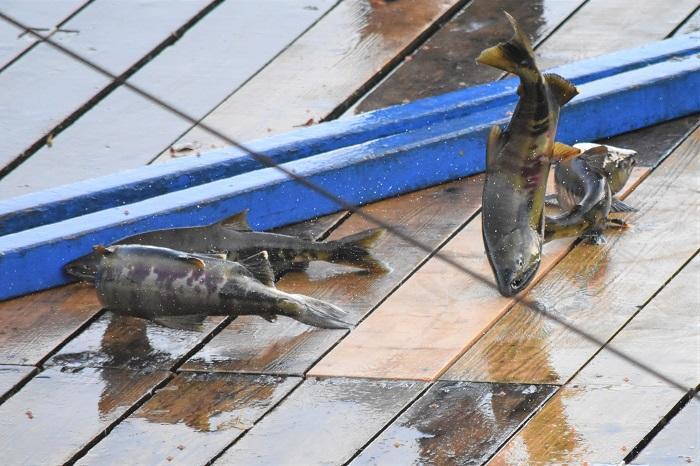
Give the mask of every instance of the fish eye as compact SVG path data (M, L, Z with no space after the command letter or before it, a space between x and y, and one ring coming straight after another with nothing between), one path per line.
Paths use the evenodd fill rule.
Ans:
M523 265L523 260L522 258L518 258L516 262L516 263L518 267L522 267Z

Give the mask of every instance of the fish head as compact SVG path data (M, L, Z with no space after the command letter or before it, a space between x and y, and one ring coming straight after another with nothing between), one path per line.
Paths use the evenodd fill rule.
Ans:
M519 228L503 236L497 241L493 250L487 252L497 283L500 293L507 297L514 296L528 286L534 277L539 267L541 259L541 237L537 232L531 229Z
M103 258L112 252L112 248L106 248L102 246L95 246L92 252L75 260L70 262L64 266L64 270L67 274L79 279L89 281L95 281Z

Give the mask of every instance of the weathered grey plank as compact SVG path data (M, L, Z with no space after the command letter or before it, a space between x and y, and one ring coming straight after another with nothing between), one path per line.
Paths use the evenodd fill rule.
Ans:
M0 128L7 136L0 139L0 169L4 169L33 145L99 93L110 83L108 79L46 44L39 44L19 60L0 73L0 88L5 90L0 96ZM76 30L80 33L56 35L63 45L78 52L118 75L124 72L168 38L175 31L193 17L207 4L207 0L178 1L156 0L137 0L129 2L117 2L97 0L63 25L64 29ZM64 158L54 154L49 168L40 172L43 177L58 162L64 162Z
M525 428L500 451L490 464L550 464L554 463L579 464L585 461L592 463L617 464L661 421L684 395L682 391L603 348L528 424ZM700 294L697 287L700 274L700 258L696 257L611 340L610 345L690 389L695 389L700 383L700 323L697 312L700 307ZM623 276L621 287L628 283L628 278Z
M89 0L4 0L0 6L1 12L14 18L31 27L35 28L44 35L48 34L68 17ZM0 20L0 70L37 42L34 37L4 20Z
M247 375L190 373L178 375L136 411L123 421L106 437L76 463L82 465L91 465L180 464L190 466L205 464L254 425L260 418L299 383L302 379Z
M0 403L4 400L8 393L16 387L20 383L32 374L37 368L30 366L6 365L0 365Z
M311 0L304 2L292 2L285 0L231 0L220 5L197 23L186 34L131 77L130 82L154 94L196 118L202 118L274 57L332 6L336 0ZM192 125L122 86L113 92L54 139L52 147L45 146L0 181L0 198L6 198L146 164L170 145ZM61 160L61 169L50 178L42 175ZM163 14L161 3L159 11Z
M67 370L49 369L36 376L16 394L0 406L0 447L4 464L21 465L62 464L76 454L92 440L113 424L132 406L140 400L167 376L167 372L139 372L110 369L89 369Z
M352 455L420 393L424 386L421 382L410 382L352 379L332 379L320 380L310 379L305 381L288 397L228 450L216 463L223 465L258 464L292 465L341 464L350 459Z
M479 465L484 463L500 446L555 390L555 386L504 384L484 384L461 382L438 382L386 429L349 464L356 465Z

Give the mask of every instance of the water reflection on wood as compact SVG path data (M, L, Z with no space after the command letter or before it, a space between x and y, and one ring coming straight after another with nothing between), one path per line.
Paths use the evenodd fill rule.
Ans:
M133 464L180 464L187 465L204 464L254 425L255 422L301 381L297 378L224 374L199 374L191 373L178 375L134 413L116 427L109 436L89 451L86 456L79 460L78 464L114 465Z

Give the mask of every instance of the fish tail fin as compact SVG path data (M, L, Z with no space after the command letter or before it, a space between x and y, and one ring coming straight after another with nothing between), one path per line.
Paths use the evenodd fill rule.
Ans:
M296 294L292 294L293 301L288 302L291 306L291 311L285 314L305 324L321 328L334 329L345 329L352 328L353 324L343 319L348 315L345 311L334 305L308 296Z
M370 271L388 271L387 266L377 259L373 257L369 251L383 235L386 231L382 228L375 228L344 237L338 240L330 242L334 247L333 248L329 260L333 262L360 267Z
M514 18L508 13L504 11L514 30L514 34L512 38L506 42L500 43L483 51L476 60L479 63L491 66L513 74L522 75L524 70L536 70L534 54L530 41L526 34L522 31Z

